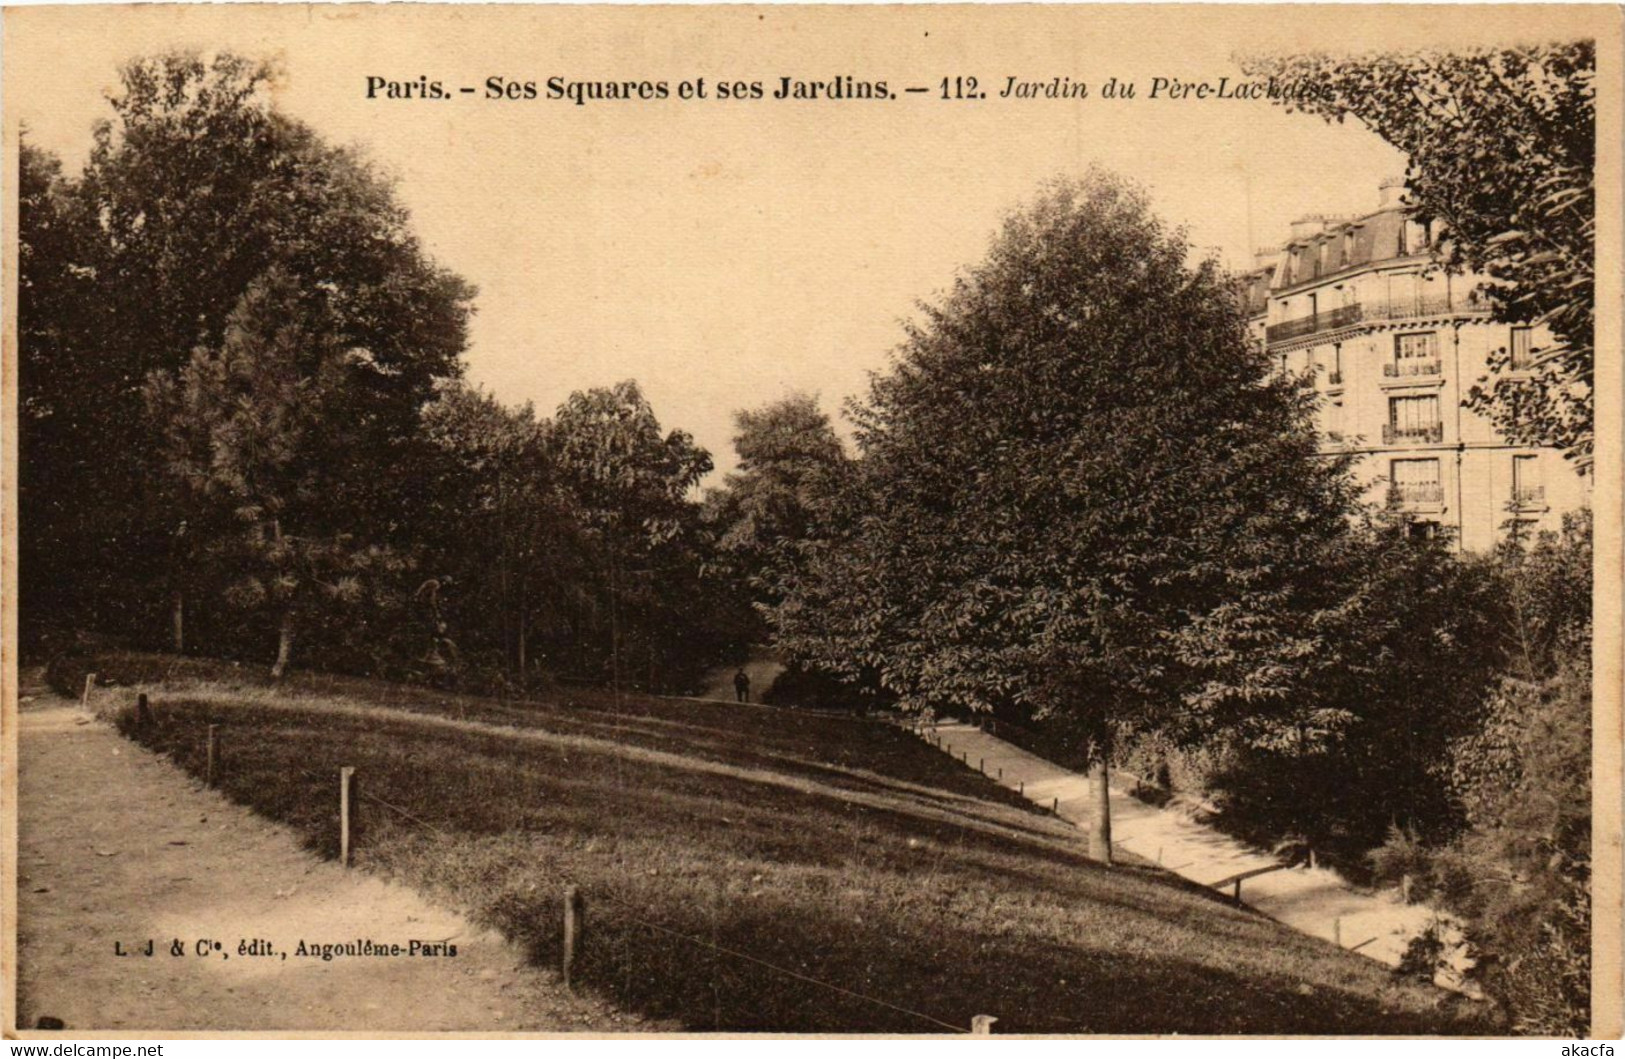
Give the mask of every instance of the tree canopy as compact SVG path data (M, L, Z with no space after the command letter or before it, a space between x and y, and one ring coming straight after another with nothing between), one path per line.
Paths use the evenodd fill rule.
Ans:
M1189 266L1189 244L1152 215L1140 189L1097 171L1078 181L1057 181L1007 221L984 262L966 271L908 332L890 371L874 378L867 399L852 406L861 453L846 488L829 502L831 525L845 525L840 540L812 545L805 572L773 614L780 643L797 659L852 676L871 666L908 707L1007 710L1081 726L1105 741L1111 722L1128 719L1198 728L1293 711L1317 649L1325 566L1346 532L1351 486L1342 460L1317 455L1309 397L1291 380L1271 375L1228 279L1210 260Z
M1557 446L1584 472L1593 459L1595 168L1595 44L1588 40L1494 48L1343 56L1321 53L1243 58L1248 74L1312 82L1319 91L1278 99L1285 107L1340 122L1353 117L1408 155L1407 186L1420 219L1442 219L1447 229L1445 264L1489 277L1483 291L1500 320L1547 325L1557 341L1536 354L1533 371L1513 371L1511 349L1502 349L1491 360L1491 374L1472 390L1468 404L1487 412L1501 433L1514 443Z

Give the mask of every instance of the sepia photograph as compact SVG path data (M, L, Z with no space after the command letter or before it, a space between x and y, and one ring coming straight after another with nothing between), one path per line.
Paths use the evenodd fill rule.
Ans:
M1620 1036L1621 14L1613 6L93 4L4 8L3 457L3 1027L8 1039L344 1034L1614 1038Z

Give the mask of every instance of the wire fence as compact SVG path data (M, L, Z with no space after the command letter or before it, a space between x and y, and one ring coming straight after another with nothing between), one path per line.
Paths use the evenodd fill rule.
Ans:
M719 954L747 962L795 980L827 990L833 993L918 1019L955 1034L975 1034L987 1016L976 1016L971 1029L945 1021L927 1013L789 968L752 954L674 929L668 926L648 920L636 912L633 905L605 891L595 890L592 898L614 905L625 919L649 930ZM353 796L391 811L403 819L445 837L449 832L405 808L367 792L362 785L350 788ZM297 768L298 773L314 783L327 784L331 778L306 768ZM566 878L567 892L584 890L576 880Z

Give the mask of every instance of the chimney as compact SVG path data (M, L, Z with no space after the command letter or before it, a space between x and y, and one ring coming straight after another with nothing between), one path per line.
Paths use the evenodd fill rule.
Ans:
M1379 184L1379 209L1387 209L1402 205L1405 195L1406 183L1403 177L1389 177L1382 180Z
M1253 269L1258 270L1273 268L1278 263L1282 248L1278 246L1258 247L1254 253Z
M1307 215L1291 222L1290 229L1290 236L1294 242L1304 240L1324 230L1325 224L1325 216L1318 215Z

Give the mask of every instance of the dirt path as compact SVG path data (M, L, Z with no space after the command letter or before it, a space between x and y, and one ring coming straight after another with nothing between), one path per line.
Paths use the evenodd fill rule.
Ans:
M25 683L20 717L18 1027L34 1027L42 1016L59 1018L68 1029L645 1032L660 1029L594 1000L566 994L553 974L529 967L505 940L427 902L403 887L320 860L303 850L292 833L201 787L170 763L126 741L71 703ZM359 939L406 946L414 939L455 944L456 956L314 958L295 956L295 945L353 942ZM239 944L266 938L279 955L257 958L239 952ZM197 956L199 939L221 942L221 949ZM170 955L177 939L185 955ZM141 955L151 938L155 955Z
M1279 860L1176 811L1157 808L1137 799L1114 777L1111 804L1113 846L1160 865L1186 879L1233 894L1235 876L1262 871L1241 881L1243 903L1300 932L1327 940L1392 966L1398 966L1410 940L1426 929L1435 914L1424 906L1402 904L1394 893L1372 893L1356 889L1331 870L1301 866L1277 869ZM947 722L921 730L945 751L1044 807L1053 807L1061 818L1081 824L1089 820L1093 801L1086 778L965 723ZM1437 984L1461 988L1459 975L1442 973Z
M751 702L760 702L762 697L785 667L780 661L769 652L757 648L743 667L750 680L749 694ZM737 667L724 667L713 671L707 675L706 686L699 698L733 702L736 698L736 691L733 682Z

